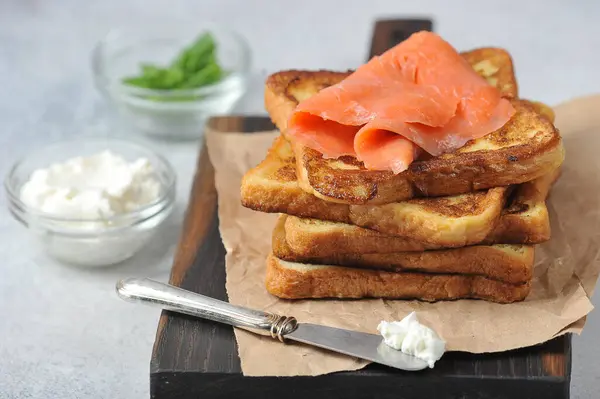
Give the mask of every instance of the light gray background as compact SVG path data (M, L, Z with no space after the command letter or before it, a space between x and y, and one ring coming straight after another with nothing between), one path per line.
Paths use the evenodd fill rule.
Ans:
M92 86L89 57L92 46L110 27L157 22L199 24L204 20L228 24L245 35L254 52L255 85L239 106L241 112L262 113L262 79L269 72L284 68L320 68L343 69L357 66L366 56L374 17L417 15L434 16L437 30L459 49L495 44L509 49L514 57L522 96L554 104L581 95L600 92L598 69L600 62L600 1L375 1L327 1L323 0L265 1L63 0L0 0L0 171L4 174L17 156L57 138L96 133L139 137L110 119L106 108ZM176 213L153 246L122 266L105 270L87 271L59 265L32 247L27 231L7 215L5 195L1 193L0 246L0 398L148 398L148 373L150 356L159 311L120 302L112 291L117 278L134 275L166 279L179 232L198 144L159 145L176 166L180 183ZM599 355L596 337L600 332L600 317L592 313L583 336L574 338L572 398L597 398Z

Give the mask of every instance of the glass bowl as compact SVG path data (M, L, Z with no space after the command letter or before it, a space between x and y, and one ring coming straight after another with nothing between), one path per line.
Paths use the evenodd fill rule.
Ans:
M40 150L31 152L13 165L4 181L10 211L14 218L27 227L35 238L35 242L51 256L63 262L74 265L91 267L112 265L123 261L131 257L145 245L172 211L175 199L176 174L168 161L152 151L134 143L116 139L87 137L53 144ZM105 150L109 150L121 156L130 162L142 157L148 159L154 169L154 177L159 181L161 188L156 200L132 211L103 218L88 219L58 216L40 211L25 204L20 198L20 191L34 171L71 158L96 154Z
M245 92L250 68L250 49L244 39L235 32L213 25L198 23L181 23L168 26L164 25L148 24L146 28L132 28L113 30L97 44L93 52L92 63L95 84L98 89L116 108L119 114L133 126L149 135L172 139L196 139L200 137L206 121L210 116L229 113ZM157 65L168 65L182 49L189 45L200 35L210 31L216 43L216 53L219 64L228 74L225 78L215 84L194 89L157 90L141 88L123 84L121 78L138 74L141 63L149 63Z

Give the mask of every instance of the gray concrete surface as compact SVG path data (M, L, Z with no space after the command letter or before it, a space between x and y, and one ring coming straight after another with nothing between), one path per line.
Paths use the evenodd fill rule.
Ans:
M262 113L262 79L268 72L283 68L353 68L365 58L374 17L428 14L436 19L438 31L460 49L491 44L508 48L514 56L522 95L555 104L576 96L600 92L597 69L600 64L600 2L594 1L412 1L344 1L308 0L298 1L205 1L115 0L93 1L69 0L1 0L0 5L0 171L4 174L17 156L58 138L89 134L136 135L115 122L92 86L89 55L93 45L110 27L161 21L196 23L205 20L231 25L246 36L254 52L255 83L239 107L239 112ZM147 398L149 360L159 311L120 302L113 293L114 281L126 275L144 275L166 280L179 229L197 151L196 144L160 144L176 167L180 184L176 212L153 245L127 263L115 268L93 271L61 266L34 248L26 230L9 217L3 192L0 196L0 398ZM600 350L595 337L600 334L600 317L592 313L583 336L574 338L572 398L598 397Z

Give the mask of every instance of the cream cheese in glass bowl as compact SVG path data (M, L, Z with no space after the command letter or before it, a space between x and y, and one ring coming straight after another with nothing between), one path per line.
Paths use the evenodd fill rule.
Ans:
M175 174L171 166L163 157L139 145L122 140L107 138L82 138L58 143L32 153L16 163L10 171L5 182L10 211L16 219L29 228L38 244L42 246L49 255L64 262L81 266L105 266L122 262L137 253L149 240L172 210L175 197Z

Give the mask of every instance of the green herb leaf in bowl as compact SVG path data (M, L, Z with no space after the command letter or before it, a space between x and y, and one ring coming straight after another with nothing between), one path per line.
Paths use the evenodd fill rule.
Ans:
M180 88L196 88L216 83L222 78L223 72L219 65L215 62L214 62L207 65L202 69L187 77L185 81L181 84Z
M140 64L140 75L122 78L122 83L142 88L163 90L186 89L198 88L216 83L223 78L226 74L220 66L216 57L216 44L213 37L209 32L197 37L197 40L183 50L167 68L145 63ZM177 96L167 101L189 101L195 98L188 96ZM152 100L158 100L157 96L147 97Z
M214 39L210 33L205 33L198 38L193 44L180 53L180 54L173 63L172 67L183 69L188 74L192 74L200 70L213 61L215 58L216 45Z

